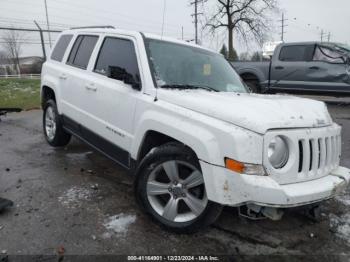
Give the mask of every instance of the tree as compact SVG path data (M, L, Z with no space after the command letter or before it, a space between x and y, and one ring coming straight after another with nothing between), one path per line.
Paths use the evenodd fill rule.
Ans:
M229 54L227 59L230 61L235 61L239 60L238 57L237 51L236 51L234 47L232 50L232 54L230 57Z
M250 56L248 52L244 52L240 54L239 60L242 61L249 61L250 60Z
M226 59L230 61L237 61L238 59L238 55L235 49L233 49L233 56L230 60L229 57L227 48L225 44L224 43L220 51L220 52L225 58Z
M211 15L206 24L211 30L215 30L219 28L225 28L228 32L228 45L229 59L233 60L234 56L233 39L233 33L235 32L241 36L247 43L251 37L256 41L261 44L265 38L267 32L270 27L270 20L268 15L269 11L277 10L277 0L217 0L217 10Z
M3 65L6 64L6 59L7 61L6 57L5 52L4 52L0 50L0 75L6 75L7 73L6 67Z
M263 60L262 53L258 51L255 51L252 56L251 59L251 61L261 61Z
M1 65L1 61L6 59L6 55L5 52L0 50L0 63Z
M225 44L224 43L221 49L220 52L227 60L228 56L228 52L227 48Z
M7 58L11 60L13 64L14 64L18 74L20 74L20 67L19 58L22 51L23 36L19 31L11 30L7 30L1 38L3 43L2 42L2 46L6 54Z

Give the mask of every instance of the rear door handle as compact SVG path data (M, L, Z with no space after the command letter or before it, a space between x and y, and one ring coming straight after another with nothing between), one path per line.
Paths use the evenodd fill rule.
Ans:
M93 83L89 83L91 84L86 84L85 87L87 90L96 92L97 91L97 87L95 87Z
M65 80L67 79L67 75L65 74L61 74L59 77L60 79Z
M281 66L280 66L276 66L275 69L277 70L281 70L285 68Z
M316 66L311 66L313 67L309 67L309 69L315 70L319 70L320 68Z

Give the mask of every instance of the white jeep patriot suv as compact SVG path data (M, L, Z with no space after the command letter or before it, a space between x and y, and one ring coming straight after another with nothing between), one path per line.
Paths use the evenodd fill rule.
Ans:
M53 49L51 56L43 66L41 88L43 115L43 129L48 143L55 147L65 146L73 135L79 138L121 165L135 172L135 195L141 206L153 219L169 229L179 232L194 231L213 222L218 216L223 206L236 206L246 210L245 215L279 219L284 208L313 204L330 198L346 188L350 178L350 170L339 166L341 147L341 127L333 122L324 103L316 101L288 96L260 95L250 93L232 67L221 55L199 46L176 40L138 32L118 30L110 27L72 29L62 33Z

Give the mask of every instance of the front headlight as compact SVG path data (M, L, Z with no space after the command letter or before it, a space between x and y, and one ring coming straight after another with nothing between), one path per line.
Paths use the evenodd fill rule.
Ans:
M276 169L280 169L284 167L287 163L289 158L289 150L288 145L285 139L281 136L276 136L271 140L269 145L268 148L268 158L272 166Z

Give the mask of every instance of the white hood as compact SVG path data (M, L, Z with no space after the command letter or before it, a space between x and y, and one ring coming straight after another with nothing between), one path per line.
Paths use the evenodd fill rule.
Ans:
M203 90L177 90L164 89L158 88L158 99L219 119L253 131L258 133L263 134L269 129L292 128L307 128L325 126L332 124L332 120L324 103L313 100L284 95L269 95L247 94L242 94L227 92L210 92Z

